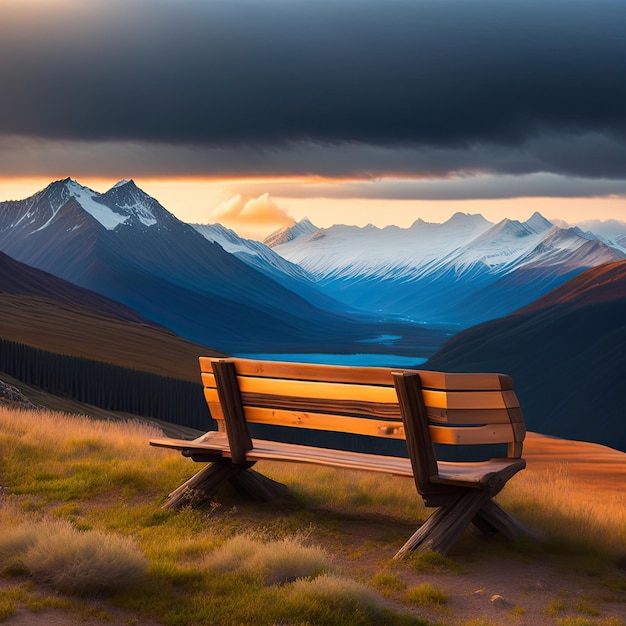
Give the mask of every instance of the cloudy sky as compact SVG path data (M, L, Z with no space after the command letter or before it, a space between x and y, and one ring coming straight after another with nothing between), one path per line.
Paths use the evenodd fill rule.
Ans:
M69 176L101 192L121 178L131 178L185 221L219 221L244 231L243 224L261 224L265 231L305 215L320 226L340 222L408 225L418 218L442 222L456 211L479 212L494 221L505 216L525 220L538 208L544 215L574 221L587 218L626 218L626 1L612 0L0 0L0 200L26 197L55 179Z

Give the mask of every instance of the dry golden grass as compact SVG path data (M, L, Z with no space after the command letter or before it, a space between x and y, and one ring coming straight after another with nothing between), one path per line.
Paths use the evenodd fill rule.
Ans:
M147 567L146 559L131 538L93 531L79 531L70 523L64 520L50 518L23 521L17 526L11 524L21 517L13 506L5 505L0 512L0 523L6 530L0 538L0 570L4 573L26 573L35 580L49 585L55 589L72 594L90 594L125 588L135 585L144 575Z
M610 553L626 554L626 454L598 445L557 439L530 434L524 454L529 466L511 481L499 498L507 508L514 510L530 524L537 528L542 529L554 540L583 542L591 547L599 547Z
M240 571L259 576L268 584L282 584L304 578L310 579L333 569L329 555L320 546L305 546L301 537L286 537L282 539L265 541L245 534L232 537L206 556L205 567L219 571Z

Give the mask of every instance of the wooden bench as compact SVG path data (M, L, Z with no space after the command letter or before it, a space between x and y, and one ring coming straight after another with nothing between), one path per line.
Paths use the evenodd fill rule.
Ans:
M526 466L521 457L525 426L511 377L500 374L471 374L275 362L240 359L199 358L205 397L219 428L190 441L170 438L151 439L150 445L176 449L195 461L210 461L208 465L168 496L165 508L178 507L185 503L190 490L211 496L226 482L262 501L285 494L286 487L250 469L258 460L287 461L386 473L412 478L427 507L439 507L396 554L396 559L415 549L447 552L469 523L488 535L498 531L513 539L526 529L492 500L514 474ZM293 433L293 429L347 433L352 441L355 435L366 436L370 441L399 440L408 458L370 452L355 452L334 443L332 448L280 442L270 438L251 438L248 426L253 424L278 426L277 430ZM448 444L454 446L484 446L488 444L506 444L504 453L484 461L437 461L434 444Z

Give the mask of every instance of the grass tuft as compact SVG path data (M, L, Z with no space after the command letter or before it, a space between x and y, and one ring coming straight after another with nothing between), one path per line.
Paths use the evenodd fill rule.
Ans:
M421 583L418 585L408 589L405 595L405 600L409 603L419 606L425 606L439 608L443 607L449 602L449 597L446 590L436 587L430 583Z
M261 577L266 584L282 584L304 578L311 578L332 569L328 555L322 548L315 546L304 546L300 537L286 537L277 541L262 541L247 535L240 535L230 539L208 556L206 565L220 571L240 571Z
M83 532L76 530L71 523L63 520L47 519L47 520L26 522L15 528L9 528L0 540L0 560L4 574L29 574L37 581L47 584L63 592L75 594L92 594L135 585L141 578L147 569L147 561L132 539L93 531Z
M458 574L463 572L463 568L461 564L449 557L434 551L414 551L409 554L407 561L411 568L418 573L439 574Z
M384 570L376 572L370 581L371 585L380 591L386 596L390 596L407 589L407 583L397 575Z

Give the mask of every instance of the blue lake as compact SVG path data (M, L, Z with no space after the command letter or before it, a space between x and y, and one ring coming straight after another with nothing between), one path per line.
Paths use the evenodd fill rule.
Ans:
M263 360L297 362L315 363L337 365L383 367L414 368L426 362L426 358L402 356L386 354L336 354L314 353L256 353L254 354L236 354L237 357Z

